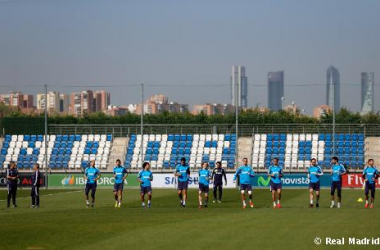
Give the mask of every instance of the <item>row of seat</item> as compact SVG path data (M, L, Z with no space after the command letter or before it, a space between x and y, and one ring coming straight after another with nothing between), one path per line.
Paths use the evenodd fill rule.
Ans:
M0 157L0 168L9 164L10 161L15 161L17 165L20 169L30 169L35 163L39 163L41 165L45 165L45 153L47 156L48 164L51 169L76 169L85 166L91 160L96 160L102 168L106 168L107 166L112 144L112 135L102 135L48 135L47 152L45 146L44 136L40 135L6 135L4 141Z
M58 142L63 141L112 141L112 135L110 134L101 134L103 135L97 134L85 134L83 135L48 135L47 140L50 141L54 141ZM40 141L40 142L44 141L44 135L5 135L4 140L6 142L18 142L16 141L23 142L23 141L30 142L28 141L35 142Z
M335 141L364 141L364 134L359 134L355 133L349 134L335 134L335 138L334 138L333 134L323 134L325 133L317 134L279 134L273 133L275 134L255 134L254 136L254 140L257 141L261 140L270 141L283 141L292 140L299 141L297 140L304 141L331 141L335 139Z
M153 167L168 169L175 167L180 161L184 157L191 167L200 167L201 162L208 161L212 167L215 166L215 161L225 161L227 167L234 168L236 141L236 135L232 134L210 134L206 135L202 134L186 135L177 134L175 135L145 135L142 137L138 135L131 135L127 149L125 164L126 167L134 169L139 167L141 162L141 154L143 154L143 161L149 161Z
M311 158L317 158L319 165L329 168L330 162L333 152L340 158L344 164L355 167L359 167L363 165L364 157L364 134L336 134L336 141L335 146L332 140L332 134L255 134L253 137L252 163L258 167L266 167L270 165L273 158L279 158L279 163L287 168L302 168L306 166Z

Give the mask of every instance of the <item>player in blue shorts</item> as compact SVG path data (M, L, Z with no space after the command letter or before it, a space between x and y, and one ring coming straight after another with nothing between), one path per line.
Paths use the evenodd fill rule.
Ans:
M208 164L207 162L203 162L202 165L202 169L198 171L199 175L199 209L202 209L202 202L203 198L202 197L202 193L204 193L205 199L205 208L207 208L208 204L209 185L209 184L211 177L211 173L208 169Z
M187 163L186 165L186 160L185 158L181 158L181 163L176 166L176 170L175 171L174 176L178 177L178 186L177 188L178 194L181 204L182 207L185 207L186 203L187 195L188 184L188 180L190 176L190 169L188 165Z
M144 207L145 209L145 194L148 194L148 208L151 208L152 190L151 185L151 181L153 181L153 175L151 171L150 170L150 166L149 162L144 162L143 165L143 170L138 173L137 178L140 184L140 195L143 209Z
M332 157L331 164L332 162L332 169L331 176L332 174L331 194L331 204L330 208L334 208L335 204L335 190L337 190L338 202L337 207L339 208L341 207L341 203L342 195L341 197L342 181L342 177L345 173L346 175L346 170L343 165L339 164L339 162L338 157Z
M282 183L281 178L283 177L283 173L282 168L278 163L279 162L278 158L274 158L272 161L273 164L269 167L268 172L268 176L271 178L270 183L270 189L272 194L273 208L281 208L281 202L280 204L281 199ZM277 200L277 206L276 203L276 192L278 197Z
M116 161L116 165L113 170L114 184L114 189L113 189L115 201L115 208L120 208L121 206L122 196L124 184L125 179L127 178L128 174L127 170L121 165L121 162L118 158Z
M243 158L243 165L238 168L233 178L234 183L239 176L241 197L243 205L243 209L246 209L246 199L245 192L246 190L249 196L249 203L251 208L255 207L252 201L252 194L251 177L252 177L256 176L251 166L248 165L248 160L247 158Z
M319 207L320 189L320 178L323 174L323 172L321 168L317 165L317 162L315 158L312 158L310 161L311 165L308 170L309 187L310 197L310 202L309 207L312 208L313 206L314 192L315 190L316 196L316 205L317 209Z
M95 166L95 161L93 160L90 161L90 166L85 169L84 177L86 181L85 192L86 203L86 207L88 208L90 204L89 203L89 199L88 195L91 189L91 196L92 200L91 207L94 207L95 197L96 190L97 186L97 181L100 177L100 171Z
M365 208L368 208L369 204L369 191L371 191L371 201L370 208L372 209L374 205L375 192L376 188L376 181L379 176L379 172L375 166L374 165L374 161L373 159L369 159L366 168L364 169L362 177L365 181L365 193L366 201Z

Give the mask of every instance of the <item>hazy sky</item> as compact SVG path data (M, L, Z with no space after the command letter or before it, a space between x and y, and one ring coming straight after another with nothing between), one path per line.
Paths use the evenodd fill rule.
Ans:
M285 70L285 105L293 100L310 113L313 106L326 103L326 68L333 63L341 73L341 104L353 110L360 110L360 72L365 71L375 72L375 83L380 83L380 23L380 0L263 0L259 1L203 0L182 1L152 0L123 1L99 0L0 0L0 92L19 91L26 93L42 92L42 87L16 85L36 85L43 84L58 85L49 89L63 92L78 91L85 87L62 87L81 85L119 85L128 84L175 85L171 86L146 86L146 97L154 93L168 94L170 100L193 104L209 102L230 103L230 86L208 86L209 85L230 84L231 65L245 65L249 84L249 107L258 104L267 106L267 87L253 85L266 85L268 71ZM140 87L115 87L102 88L112 93L112 104L119 105L139 102ZM376 92L375 99L380 95L380 86L375 86ZM380 101L375 100L375 109L380 111ZM304 84L311 86L286 86Z

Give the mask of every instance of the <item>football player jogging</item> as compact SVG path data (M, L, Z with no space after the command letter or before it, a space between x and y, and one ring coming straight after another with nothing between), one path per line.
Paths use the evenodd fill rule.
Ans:
M206 209L208 205L209 183L211 176L211 174L209 170L208 169L208 164L207 162L203 162L202 164L202 168L203 169L199 170L199 209L202 209L203 204L202 203L203 199L202 197L202 193L203 193L205 198L205 202L204 206Z
M91 195L92 201L91 206L93 209L95 201L95 196L97 185L97 181L100 177L100 171L95 166L95 160L91 160L90 162L90 166L85 169L85 172L84 177L86 181L85 192L86 203L86 207L88 208L90 204L89 203L89 193L91 190Z
M151 208L152 190L151 185L151 181L153 181L153 175L151 171L150 170L150 166L149 162L144 162L143 165L143 170L138 173L137 178L140 183L140 195L142 204L142 208L144 208L146 207L145 202L145 194L148 194L148 208Z
M330 208L334 208L335 204L335 190L337 190L337 194L338 198L337 208L341 208L341 201L342 197L341 193L342 187L342 177L345 173L346 175L346 170L343 165L339 164L339 161L337 157L332 157L331 164L332 162L332 174L331 193L331 204Z
M256 176L251 166L248 165L248 160L247 158L243 158L243 165L238 168L233 178L234 183L239 176L241 197L243 205L243 209L246 209L246 196L245 194L246 190L249 196L249 203L251 208L255 207L252 201L252 194L251 177L252 177Z
M315 191L316 197L316 207L319 208L320 188L320 176L324 175L322 170L316 163L316 159L314 158L312 158L310 162L311 162L311 165L308 170L309 187L310 197L310 202L309 207L312 208L313 206L314 195L314 191Z
M186 206L187 193L188 185L188 180L190 176L190 169L188 165L186 164L186 160L185 158L181 158L181 163L176 166L176 170L175 171L174 176L178 177L178 186L177 188L178 194L182 208Z
M365 208L368 208L369 204L369 191L371 191L371 201L370 208L372 209L374 205L375 192L376 188L376 180L379 176L379 172L378 171L374 165L374 161L373 159L369 159L366 167L363 172L362 178L364 179L365 183L365 195L366 199Z
M268 170L268 175L270 178L270 188L272 195L273 207L274 209L279 208L281 208L281 203L282 187L282 183L281 179L283 175L282 167L278 165L278 158L274 158L272 162L274 164L270 166ZM276 202L276 192L277 194L277 205Z
M35 165L34 163L33 171L34 171L31 178L32 183L31 196L31 208L39 208L40 201L39 188L40 188L41 174L39 170L40 165L37 163Z
M128 174L127 170L122 166L121 167L121 162L118 158L116 161L116 165L113 170L114 183L114 187L113 191L115 200L115 204L114 207L116 208L120 208L121 206L122 196L124 184L125 179L127 178Z
M16 167L16 165L14 161L11 161L10 164L10 168L8 169L7 170L6 176L7 180L7 188L8 192L7 199L7 208L9 208L11 199L12 199L14 209L15 208L17 207L16 201L17 189L18 183L19 173Z
M216 169L215 167L212 173L213 187L213 194L214 198L213 202L214 204L217 200L218 201L218 203L221 203L223 188L223 179L224 177L225 185L227 185L227 181L226 174L225 170L220 166L222 165L220 161L219 160L216 164ZM219 190L219 194L218 199L217 198L217 194Z

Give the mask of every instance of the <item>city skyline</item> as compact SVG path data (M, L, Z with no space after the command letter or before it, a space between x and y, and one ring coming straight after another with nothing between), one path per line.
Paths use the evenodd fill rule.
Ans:
M43 84L54 85L49 87L49 91L64 92L76 92L80 86L105 86L105 90L113 95L112 105L140 102L140 86L119 86L146 83L145 96L160 93L170 96L182 103L230 103L230 89L231 65L244 65L248 78L248 107L262 106L267 103L267 73L275 69L286 71L285 94L285 106L294 102L311 114L313 107L324 104L326 97L326 68L333 64L339 69L341 76L340 82L341 106L354 111L361 111L361 85L360 72L370 72L379 73L380 43L380 34L373 30L379 30L380 20L380 2L375 0L360 2L352 0L317 1L311 2L293 0L284 2L279 0L263 1L251 1L239 0L239 4L228 1L196 1L189 2L157 1L83 1L37 1L0 1L0 30L1 34L0 61L0 92L21 91L35 94L43 91ZM375 97L374 110L379 110L379 104ZM374 96L379 96L380 88L375 88ZM202 86L201 91L191 85Z
M0 102L8 106L16 107L20 111L25 114L40 114L44 112L46 103L48 104L47 109L49 114L60 115L71 115L79 117L96 112L101 112L107 115L114 116L122 116L128 113L137 114L141 114L141 103L130 103L118 106L110 104L111 94L102 90L89 90L73 92L69 94L56 92L47 92L47 102L45 99L45 94L37 93L36 98L32 95L19 92L5 93L0 93ZM189 113L196 115L203 113L206 115L223 115L235 113L236 109L232 104L209 102L191 105L184 103L182 104L176 101L169 101L169 97L162 94L155 94L144 100L143 104L144 110L144 114L159 114L164 112L183 113ZM289 105L284 105L284 99L279 96L282 96L284 75L284 71L268 72L268 91L270 87L273 101L267 105L273 105L272 109L265 106L244 108L243 110L256 110L261 113L265 113L269 111L279 111L282 109L288 112L301 115L305 115L319 119L323 115L331 111L332 108L326 104L313 107L312 114L306 113L304 108L299 106L293 101ZM373 101L369 99L373 90L374 76L371 72L362 72L363 86L362 94L366 91L365 95L361 95L365 102L363 110L370 109L369 104ZM359 112L364 115L374 111L368 110L365 112ZM34 99L36 99L36 105L34 105Z

